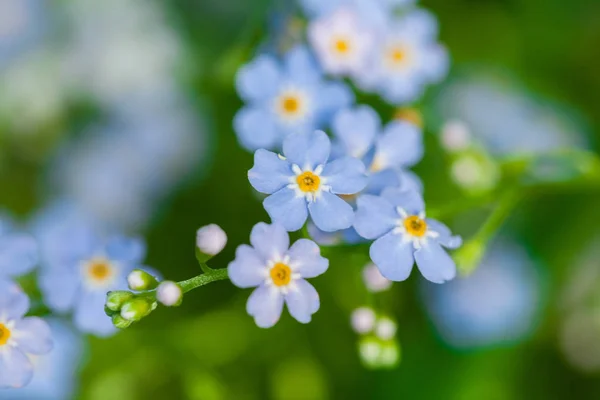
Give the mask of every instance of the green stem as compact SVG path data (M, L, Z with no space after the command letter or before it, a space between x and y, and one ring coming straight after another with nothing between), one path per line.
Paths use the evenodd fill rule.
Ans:
M512 211L521 198L521 195L518 190L511 190L506 192L492 212L476 234L475 238L484 242L487 242L501 226Z
M201 286L217 281L229 279L228 272L226 268L220 269L212 269L208 272L191 278L187 280L179 282L178 284L182 289L183 292L186 293Z
M214 271L213 269L209 267L206 263L199 262L199 264L202 270L205 274L209 274Z

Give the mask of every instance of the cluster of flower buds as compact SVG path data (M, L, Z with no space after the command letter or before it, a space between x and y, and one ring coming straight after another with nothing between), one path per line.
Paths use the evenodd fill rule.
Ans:
M373 309L366 307L357 308L352 314L351 319L351 324L356 333L360 335L358 343L358 351L362 362L367 368L378 369L393 368L400 362L400 345L396 339L397 323L388 316L382 315L377 315Z

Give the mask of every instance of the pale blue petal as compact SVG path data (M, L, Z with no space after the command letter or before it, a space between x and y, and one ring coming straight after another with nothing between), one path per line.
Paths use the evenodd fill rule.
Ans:
M0 275L17 276L23 275L34 268L38 261L38 247L36 242L31 236L22 234L9 234L4 236L0 237Z
M126 263L141 263L145 257L146 253L146 244L141 238L131 238L120 236L114 236L109 239L106 246L107 255L111 260L115 260Z
M343 149L342 153L357 158L361 158L365 156L374 143L376 135L380 129L381 123L379 116L371 107L362 105L352 109L345 109L336 113L332 123L332 130L335 137L335 143Z
M439 28L438 27L438 22L435 16L431 13L423 9L415 9L404 16L402 20L403 29L410 33L414 37L421 41L428 41L435 40L438 35Z
M309 203L308 208L313 221L318 228L327 232L331 232L348 228L352 225L354 218L354 211L350 205L336 195L326 192L322 192L320 196L313 202Z
M253 316L256 324L262 328L269 328L275 325L278 321L281 315L283 309L284 299L280 291L275 287L262 285L253 291L248 300L246 308L249 315Z
M0 314L10 320L14 320L21 319L26 314L29 309L30 305L29 297L25 294L19 286L10 281L4 279L0 279Z
M326 0L328 1L320 0L300 0L300 3L303 8L305 13L310 16L315 17L319 16L323 16L331 12L335 11L338 6L345 0Z
M267 99L275 94L281 82L281 75L278 64L273 57L265 55L261 55L249 63L241 67L238 71L236 78L236 84L238 92L242 98L248 101L259 101Z
M290 314L298 321L305 324L310 322L313 314L320 308L320 301L319 296L315 288L309 283L303 279L300 279L294 282L295 286L286 294L285 299Z
M238 111L234 118L233 125L239 141L242 146L248 150L253 151L261 148L270 149L278 147L281 142L282 136L272 114L269 110L252 106L247 106Z
M420 128L411 123L400 121L394 121L386 126L383 133L377 140L376 147L375 160L379 169L383 169L397 167L411 166L420 161L424 154L423 135Z
M403 208L409 215L417 215L425 210L425 206L421 193L414 191L406 191L396 188L387 188L382 192L381 196L390 202L394 206Z
M386 188L391 187L399 187L400 183L400 178L395 170L391 169L385 169L385 170L374 173L371 174L368 179L368 183L366 187L363 191L364 194L380 195L382 191Z
M326 163L330 153L331 144L329 139L325 133L321 131L311 131L313 132L294 133L289 135L283 142L283 153L290 163L298 165L302 169L310 168L314 170L318 166Z
M288 188L284 188L264 199L263 206L271 218L273 222L280 224L288 231L298 231L304 224L308 216L308 212L306 200L303 196L298 197L294 191Z
M399 179L399 189L403 191L415 191L419 193L423 193L424 187L423 189L423 184L421 180L414 172L402 169L398 169L400 170L395 171Z
M318 117L317 118L317 124L324 124L329 122L338 111L348 107L353 104L355 99L352 90L345 84L341 82L327 82L321 86L315 99Z
M29 317L16 321L14 328L14 335L17 346L25 352L37 355L41 355L49 353L53 347L53 341L49 325L43 320L37 317Z
M314 58L311 54L306 46L296 46L287 52L284 58L284 64L287 77L294 81L295 83L303 85L317 83L321 78L322 74Z
M321 175L324 179L323 183L331 187L331 192L337 194L342 194L349 195L357 193L364 189L367 184L368 179L365 173L365 165L357 158L347 157L330 162L326 165Z
M99 337L107 337L112 335L117 331L113 325L110 318L105 315L104 308L106 293L103 291L94 291L90 292L84 291L80 296L76 305L74 315L74 323L77 328L83 332L92 334Z
M405 77L394 77L384 82L381 87L381 93L382 97L393 105L399 105L411 102L419 98L423 93L424 89L421 81L411 74Z
M405 243L400 235L391 232L374 241L370 248L370 256L372 260L378 268L382 275L388 279L394 281L404 281L409 277L414 263L413 250L413 246L411 242Z
M309 221L307 227L310 238L320 245L329 246L335 245L340 243L343 238L341 232L325 232L317 228L313 221Z
M290 177L294 176L290 163L283 159L278 155L272 152L262 149L255 151L253 168L249 170L248 177L251 184L256 190L262 193L271 194L281 189L290 183Z
M428 242L415 252L415 260L420 271L424 278L434 283L440 284L453 279L456 275L456 266L453 260L437 242L430 240Z
M367 239L375 239L385 234L395 228L399 216L392 204L380 197L369 195L361 195L357 201L357 210L355 216L354 227L359 235Z
M20 388L26 386L31 380L33 376L33 365L24 353L20 349L8 346L0 352L0 389L5 388Z
M294 273L298 273L303 278L312 278L321 275L328 269L329 261L320 255L320 247L314 242L307 239L300 239L292 245L287 254L290 258L290 263L293 268Z
M237 249L235 259L228 265L228 276L234 285L241 288L245 288L258 286L265 281L267 274L265 261L262 259L254 249L247 245L240 245Z
M447 76L450 66L450 59L446 48L440 45L435 45L428 47L424 53L423 72L430 83L437 83Z
M452 235L451 230L444 224L436 220L430 219L426 219L428 229L438 233L439 237L434 239L443 246L450 249L456 249L462 245L462 238L457 235Z
M72 271L65 268L50 269L42 272L39 279L39 283L43 296L45 304L52 310L59 313L64 313L72 309L74 305L80 285L79 278L76 271Z
M276 259L281 259L288 249L290 242L288 233L282 225L275 223L270 225L262 222L259 222L253 228L250 237L250 242L258 254L263 260L268 261Z

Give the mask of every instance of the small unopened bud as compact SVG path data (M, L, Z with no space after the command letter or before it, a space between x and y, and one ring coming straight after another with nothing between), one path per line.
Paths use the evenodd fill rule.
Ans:
M133 298L134 294L128 291L112 291L107 293L107 296L105 306L108 310L116 312L120 311L123 304Z
M379 360L380 366L386 368L390 368L396 366L400 360L400 348L398 344L394 341L390 341L382 344L381 351L379 356Z
M158 286L159 282L156 278L145 271L139 269L135 269L127 276L128 285L131 290L140 291L150 290L154 289Z
M355 332L361 334L365 334L371 331L375 324L376 317L375 312L371 309L366 307L362 307L355 310L354 311L351 316L351 324Z
M377 321L375 329L375 333L380 339L385 340L390 340L395 336L397 328L396 323L392 320L386 317L382 317Z
M117 314L112 317L112 322L115 327L120 329L124 329L129 327L132 323L133 321L125 319L121 315Z
M451 120L444 124L441 131L441 142L444 149L450 152L457 152L467 150L471 145L471 134L468 126L463 122L459 120Z
M166 306L175 306L181 304L183 294L182 290L179 285L173 282L169 281L164 281L158 286L157 291L157 300Z
M392 281L389 280L382 275L376 265L371 263L366 266L363 270L363 280L367 289L371 292L375 293L385 291L389 289L392 285Z
M204 263L214 256L221 252L227 243L227 235L217 224L211 224L202 227L197 231L196 240L196 254L199 262Z
M380 342L375 337L368 336L361 339L358 345L359 349L359 353L361 360L365 366L373 368L377 368L382 348Z
M146 299L142 298L134 298L123 305L121 309L121 317L127 320L135 322L140 320L146 316L152 311L156 308L156 302L152 302Z

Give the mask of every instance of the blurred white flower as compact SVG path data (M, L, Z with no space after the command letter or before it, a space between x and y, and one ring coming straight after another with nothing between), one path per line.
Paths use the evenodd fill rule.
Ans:
M363 268L362 274L364 283L367 289L371 292L375 293L385 291L389 289L392 285L392 281L391 281L386 278L380 273L378 268L372 263L370 263Z
M383 340L391 340L395 335L397 330L397 326L394 321L387 317L380 317L376 323L375 332L376 336Z
M375 325L376 317L375 312L370 308L366 307L362 307L353 311L351 318L351 323L352 327L356 333L360 334L364 334L368 333L372 331Z
M216 255L222 251L227 242L227 236L221 227L215 224L212 224L201 227L197 232L196 239L196 246L201 252L210 256Z
M470 130L467 124L460 120L449 120L442 125L441 134L441 142L444 149L449 152L457 152L467 150L471 145L471 135Z

